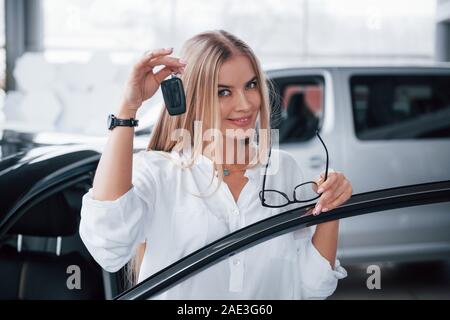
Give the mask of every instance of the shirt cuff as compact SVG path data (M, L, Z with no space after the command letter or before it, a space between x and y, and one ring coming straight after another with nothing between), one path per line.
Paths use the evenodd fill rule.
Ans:
M346 277L347 277L347 272L341 265L339 260L337 258L335 261L335 265L333 269L332 270L331 265L329 261L324 257L323 257L311 241L309 241L310 246L311 254L312 255L314 260L315 260L319 263L317 263L318 267L320 265L324 274L332 278L338 279L342 279Z
M347 272L341 265L338 259L335 260L335 266L333 269L327 259L323 257L314 245L311 239L309 239L305 242L305 246L300 254L304 255L303 274L302 284L306 292L308 292L307 297L314 299L323 299L333 294L337 287L338 280L347 277Z

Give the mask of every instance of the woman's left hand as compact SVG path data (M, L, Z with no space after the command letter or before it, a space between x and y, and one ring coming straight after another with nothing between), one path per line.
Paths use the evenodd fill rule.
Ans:
M331 210L339 206L347 201L351 197L352 193L352 188L351 184L342 173L338 172L329 172L328 176L326 181L324 181L324 173L321 174L319 178L314 181L318 184L318 188L314 187L314 191L320 194L322 194L317 203L313 211L313 215L317 215L322 212L326 212Z

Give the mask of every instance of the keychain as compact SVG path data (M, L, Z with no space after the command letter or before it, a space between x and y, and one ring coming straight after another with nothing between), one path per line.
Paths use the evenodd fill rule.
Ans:
M170 79L165 80L161 82L161 87L165 104L168 111L171 116L178 115L185 113L186 111L185 91L181 79L179 78L173 73Z

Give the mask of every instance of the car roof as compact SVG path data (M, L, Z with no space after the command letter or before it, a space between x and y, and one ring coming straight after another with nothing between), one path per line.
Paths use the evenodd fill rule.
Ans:
M326 70L334 70L338 69L359 71L368 70L393 69L402 70L406 71L412 69L416 70L443 71L450 71L450 62L422 61L423 62L411 61L395 62L383 61L376 61L374 62L316 62L294 63L270 63L264 65L264 70L270 73L274 71L311 69Z

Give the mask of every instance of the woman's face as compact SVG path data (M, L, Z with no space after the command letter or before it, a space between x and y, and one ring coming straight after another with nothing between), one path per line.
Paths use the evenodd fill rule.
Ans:
M244 55L236 55L225 62L221 67L219 71L218 84L218 98L221 110L222 125L221 130L224 135L227 135L227 129L231 129L234 134L236 134L235 130L240 129L244 131L255 128L257 116L261 106L261 102L259 84L257 83L256 74L249 58ZM250 135L248 134L239 134L234 138L242 139Z

